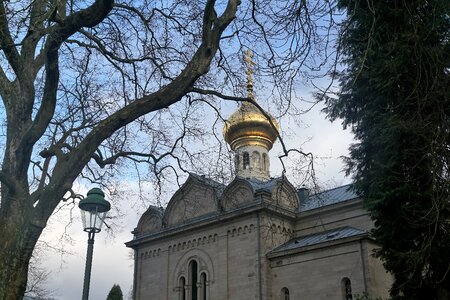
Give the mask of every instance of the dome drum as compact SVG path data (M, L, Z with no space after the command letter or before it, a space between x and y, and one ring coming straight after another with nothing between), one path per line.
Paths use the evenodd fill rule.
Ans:
M268 150L272 149L273 142L271 139L260 135L239 135L241 136L236 135L236 137L232 138L231 141L228 141L233 151L234 150L239 149L246 146L260 146Z
M223 129L223 133L225 140L230 146L232 150L236 152L235 159L236 175L245 178L252 178L265 181L270 179L268 152L273 146L279 134L280 130L279 125L275 118L268 113L264 111L257 104L253 92L253 85L251 76L252 72L252 66L256 64L251 60L252 55L250 50L247 50L245 60L247 64L247 94L250 101L242 102L240 106L225 122Z

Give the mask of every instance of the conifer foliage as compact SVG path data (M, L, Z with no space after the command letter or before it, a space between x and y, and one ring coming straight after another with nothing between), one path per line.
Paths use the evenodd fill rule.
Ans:
M123 300L123 294L121 289L119 285L115 284L114 284L107 296L106 300Z
M338 74L341 90L337 97L328 97L326 111L331 120L342 118L344 127L350 127L355 134L357 142L350 147L350 155L347 159L347 171L353 174L355 181L355 189L362 195L375 223L373 234L380 246L376 254L382 259L387 270L393 274L395 281L390 294L395 299L450 299L450 214L449 191L450 129L449 121L450 107L449 84L450 66L449 5L448 0L426 0L364 1L342 0L338 5L347 11L346 25L342 32L341 49L345 69Z

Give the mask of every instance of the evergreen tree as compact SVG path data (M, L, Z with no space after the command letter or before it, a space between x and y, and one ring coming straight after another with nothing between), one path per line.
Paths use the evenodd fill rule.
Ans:
M119 285L114 284L109 293L106 300L123 300L123 294L121 289Z
M348 172L353 174L355 181L354 189L362 195L375 223L373 234L380 246L376 255L382 259L387 270L395 276L390 295L395 299L450 299L450 217L449 188L450 130L449 119L450 110L449 83L450 65L449 0L407 0L377 1L339 0L339 7L347 10L346 25L342 33L341 47L345 69L338 74L341 90L337 97L328 97L326 110L331 120L342 118L344 127L350 127L355 134L357 142L350 147L350 156L347 160Z

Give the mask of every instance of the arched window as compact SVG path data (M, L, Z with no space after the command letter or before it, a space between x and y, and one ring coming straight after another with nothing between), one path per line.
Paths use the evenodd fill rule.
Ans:
M207 300L207 276L205 272L202 272L200 278L202 289L202 299L200 300Z
M191 300L198 300L198 292L197 288L198 278L198 265L196 261L191 261L190 265L190 278L191 296Z
M261 156L259 152L255 151L253 151L252 156L252 168L255 169L261 169Z
M210 288L215 287L212 285L214 278L214 273L212 270L212 261L210 260L200 251L193 249L192 252L188 259L181 257L174 272L176 275L170 285L173 294L169 299L186 300L209 300L213 294ZM217 239L216 235L212 238Z
M250 164L249 152L248 154L248 152L244 152L243 155L243 169L248 169Z
M287 287L283 287L281 290L281 300L289 300L290 298L289 289Z
M239 153L236 153L235 156L235 169L238 170L239 168L239 161L240 161L239 157Z
M179 281L179 299L182 300L186 300L186 292L185 287L186 281L184 277L181 277Z
M352 294L351 282L349 278L345 277L344 277L341 282L341 286L343 298L343 300L351 300L353 299Z
M265 171L269 170L268 169L268 158L266 153L263 153L262 158L262 169Z

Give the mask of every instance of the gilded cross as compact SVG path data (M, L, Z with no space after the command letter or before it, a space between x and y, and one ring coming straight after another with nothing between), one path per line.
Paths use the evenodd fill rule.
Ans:
M253 55L250 49L247 49L244 54L244 61L246 62L247 66L246 75L247 73L247 88L248 96L249 98L253 98L253 91L252 72L252 66L256 65L257 64L253 61L252 60Z

